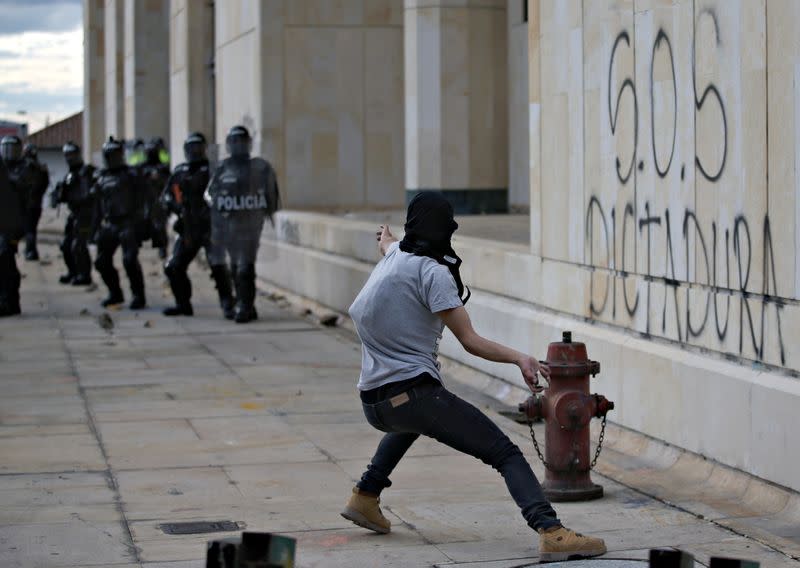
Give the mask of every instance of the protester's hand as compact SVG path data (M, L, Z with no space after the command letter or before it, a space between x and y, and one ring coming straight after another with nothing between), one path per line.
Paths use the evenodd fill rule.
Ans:
M545 389L539 382L539 375L549 380L550 370L548 366L539 362L536 358L526 355L521 358L518 364L522 373L525 382L535 395Z
M385 255L387 249L392 243L397 241L389 229L388 225L380 225L379 229L380 230L376 232L377 240L379 244L379 248L382 255Z

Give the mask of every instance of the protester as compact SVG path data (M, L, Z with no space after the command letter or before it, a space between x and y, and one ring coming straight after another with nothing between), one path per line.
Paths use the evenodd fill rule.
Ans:
M475 332L464 306L470 295L460 278L461 260L451 246L451 236L458 226L454 219L452 207L439 192L420 192L409 204L403 241L397 242L386 225L381 227L377 237L383 256L349 310L362 344L362 367L358 386L365 416L371 425L385 433L370 464L355 487L342 515L356 524L379 533L390 533L390 522L380 511L379 498L384 489L391 486L389 476L410 447L422 434L481 460L501 473L512 496L528 525L539 533L539 553L543 562L605 554L606 548L602 540L581 535L563 526L544 494L536 477L518 447L481 411L443 387L438 360L438 346L444 326L448 327L469 353L491 361L516 364L530 390L540 392L538 375L549 377L549 369L534 358L484 338Z

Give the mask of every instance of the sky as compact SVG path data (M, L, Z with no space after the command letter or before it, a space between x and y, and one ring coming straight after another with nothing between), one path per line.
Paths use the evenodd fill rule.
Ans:
M53 123L82 109L83 65L82 0L0 0L0 119L29 123L29 132L34 132L45 126L46 122Z

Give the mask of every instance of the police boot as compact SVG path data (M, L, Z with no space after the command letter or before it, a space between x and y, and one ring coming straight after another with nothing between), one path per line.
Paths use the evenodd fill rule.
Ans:
M109 295L105 299L101 301L101 307L108 307L112 305L116 305L124 303L124 296L121 289L118 285L117 288L109 290Z
M12 316L20 313L19 296L19 279L13 254L6 253L0 254L0 317Z
M230 273L225 265L215 265L211 267L211 274L215 284L218 294L220 303L225 319L232 320L235 315L233 294L232 290Z
M2 297L0 297L0 317L6 317L18 315L21 313L20 304L18 294L16 294L11 290L2 290ZM10 288L12 283L9 281L0 282L0 287L4 288Z
M138 275L129 274L131 288L131 292L133 297L129 307L132 310L138 310L146 308L146 302L143 277L140 270Z
M118 271L112 266L106 266L99 262L96 262L96 267L100 273L102 279L109 291L109 295L101 302L101 307L106 307L123 303L124 301L124 296L120 286Z
M235 274L236 298L236 303L234 317L235 323L247 323L258 318L254 305L255 293L255 275L254 266L250 265L240 267L236 267Z
M67 273L60 276L58 281L62 284L70 284L73 280L75 276L75 268L74 257L71 248L71 243L65 239L60 246L64 262L67 268Z
M0 317L8 317L18 315L21 313L20 305L18 303L13 305L6 303L0 303Z
M26 246L25 249L25 256L26 260L33 261L37 261L40 259L36 243L36 233L29 233L25 235Z
M86 286L92 284L91 271L91 260L88 249L84 243L77 243L73 245L73 259L75 276L72 281L72 286Z
M130 286L131 292L133 297L129 307L132 310L139 310L145 308L146 304L144 277L141 266L135 253L135 248L133 252L129 251L123 251L123 262Z
M161 312L166 316L193 316L194 314L192 305L190 301L191 295L191 283L185 271L181 270L172 260L165 266L165 273L169 281L174 296L176 300L176 306L166 308Z
M143 290L140 294L134 293L132 301L129 305L129 309L134 310L140 310L146 308L146 301Z
M92 280L91 275L87 274L85 275L77 275L72 279L71 284L73 286L87 286L92 284Z
M236 323L247 323L254 320L258 317L254 304L255 298L255 268L253 264L238 268L237 272L236 283L237 301L234 319Z

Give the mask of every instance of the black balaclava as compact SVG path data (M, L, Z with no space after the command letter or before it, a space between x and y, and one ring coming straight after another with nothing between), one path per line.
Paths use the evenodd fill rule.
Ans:
M462 261L456 254L451 245L451 238L458 226L455 220L452 206L441 193L432 191L423 191L414 196L408 207L405 229L405 235L399 246L402 251L419 256L425 256L435 260L449 269L455 280L459 296L465 305L472 294L467 286L467 296L463 297L465 287L462 283L459 270Z

